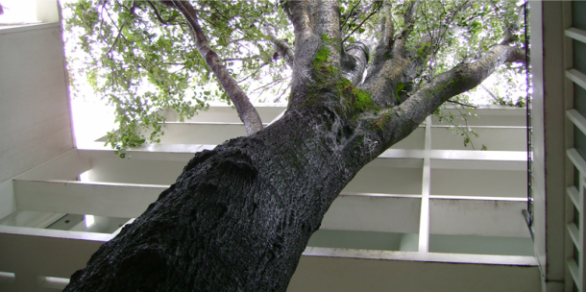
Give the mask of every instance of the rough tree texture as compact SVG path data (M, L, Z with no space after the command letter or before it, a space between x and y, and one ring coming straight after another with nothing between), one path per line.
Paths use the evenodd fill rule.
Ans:
M319 227L325 213L333 201L360 169L392 145L409 135L425 118L451 97L475 87L503 63L525 61L521 51L504 43L496 46L473 63L463 63L432 79L420 88L412 86L415 73L431 54L434 44L432 39L423 39L417 47L418 53L409 52L404 45L412 26L395 33L389 14L381 29L381 38L374 51L373 64L362 84L362 76L368 61L368 47L360 42L342 49L338 3L331 1L293 1L285 4L284 8L295 28L295 51L273 37L278 50L294 70L289 107L282 119L262 130L255 127L258 116L251 121L246 113L241 115L251 135L230 140L211 151L197 153L174 184L135 221L93 255L86 268L75 273L65 291L285 291L309 238ZM165 1L166 5L179 10L189 22L199 50L228 92L235 91L235 105L243 96L223 72L223 66L206 42L195 11L188 2ZM405 24L413 21L417 2L412 2L405 13ZM407 94L397 93L398 84L411 84ZM389 7L383 7L380 13L389 13ZM247 112L246 101L242 101Z

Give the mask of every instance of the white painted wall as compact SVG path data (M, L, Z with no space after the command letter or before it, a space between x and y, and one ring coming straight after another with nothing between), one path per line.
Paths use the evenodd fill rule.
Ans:
M12 186L9 179L67 151L74 148L71 128L66 76L60 23L53 23L0 30L0 90L0 166L0 217L4 217L16 208L11 197Z
M63 48L59 24L44 24L33 26L0 30L0 69L0 87L2 91L0 98L0 145L1 152L0 162L3 166L10 165L0 169L0 183L73 148Z

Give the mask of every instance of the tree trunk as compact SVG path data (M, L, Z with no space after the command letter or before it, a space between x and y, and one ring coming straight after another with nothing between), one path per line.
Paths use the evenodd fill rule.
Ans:
M323 217L332 202L365 162L353 160L349 133L342 120L328 110L309 107L301 110L288 111L284 117L271 126L251 136L232 139L210 151L199 152L187 165L175 184L161 194L157 201L149 206L146 212L122 230L118 236L105 244L93 255L86 268L75 273L65 291L285 291L310 237L319 227Z

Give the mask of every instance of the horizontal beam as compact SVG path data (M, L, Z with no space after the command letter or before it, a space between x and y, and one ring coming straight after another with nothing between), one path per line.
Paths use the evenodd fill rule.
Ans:
M580 239L580 232L577 227L576 224L572 223L568 223L570 224L567 224L567 230L574 244L578 250L581 244Z
M142 146L126 150L127 156L133 159L146 160L158 160L187 161L193 157L194 153L200 152L204 150L211 150L215 148L216 144L144 144ZM115 150L108 146L105 146L103 142L91 142L78 145L78 150L80 157L96 159L119 159L118 155L116 155Z
M573 109L566 111L566 115L579 130L584 134L586 134L586 118L583 117L577 110Z
M573 148L566 150L566 153L568 157L576 168L582 173L586 173L586 162L582 157L577 151L577 150Z
M581 279L579 270L580 270L576 262L573 258L569 258L571 259L567 259L567 265L571 275L573 279L576 284L580 284L581 281L579 280Z
M447 291L515 291L537 291L539 283L539 271L535 257L476 255L404 252L323 248L307 248L303 254L297 270L291 282L290 289L302 291L385 291L392 286L398 291L435 291L430 285L437 285L439 280ZM16 280L33 278L41 276L67 278L78 269L84 267L90 256L105 242L110 239L111 235L80 232L71 232L0 226L0 271L16 274ZM466 281L461 275L466 275Z
M22 174L16 176L16 179L26 179L49 180L74 180L82 173L90 169L91 167L90 160L80 156L77 150L73 149L69 151Z
M527 156L525 151L481 151L459 150L431 150L432 168L451 169L491 169L514 170L525 170ZM176 161L182 161L186 163L192 158L193 154L201 151L214 149L217 145L189 144L147 144L135 149L127 150L127 157L133 160ZM418 149L388 149L372 162L368 166L421 168L425 151ZM109 159L120 160L113 150L97 142L90 144L84 144L83 148L77 150L82 159ZM126 163L133 163L129 159Z
M526 224L522 215L522 210L526 208L526 200L512 199L495 200L485 199L468 199L470 198L457 199L453 197L447 198L441 198L434 196L430 199L431 227L431 234L468 235L510 237L530 237Z
M333 203L326 214L321 225L322 229L384 232L401 233L416 233L419 228L419 220L420 204L421 200L419 196L393 196L387 195L365 194L354 195L352 194L341 194Z
M539 270L535 257L462 255L449 254L377 251L371 250L355 250L316 248L307 248L291 281L288 289L292 291L335 291L339 292L362 291L440 291L463 292L473 291L477 292L500 291L541 291Z
M575 186L571 186L566 189L566 192L568 196L571 200L573 204L573 205L577 210L578 212L582 212L580 197L579 191L577 190Z
M75 271L85 266L90 256L105 242L111 239L111 235L106 234L40 229L0 226L0 271L15 273L17 282L24 274L36 276L69 277Z
M209 109L200 111L197 114L190 118L185 120L187 122L215 122L242 123L235 108L225 105L210 106ZM282 112L287 109L286 107L280 106L255 106L255 108L263 122L267 123L273 120ZM173 109L161 110L161 114L165 117L167 121L179 121L179 115Z
M17 208L23 210L79 214L88 214L101 216L126 218L131 217L137 217L145 211L149 204L156 200L159 194L169 186L153 185L122 184L70 181L45 181L23 180L14 180L14 186Z
M79 182L75 181L52 181L14 180L17 207L22 210L79 214L88 214L101 216L125 218L139 216L158 196L168 186L160 185L151 185ZM525 201L510 199L471 199L460 197L445 197L431 196L431 234L502 236L523 237L527 235L521 211L525 205ZM416 233L419 227L420 197L412 195L342 194L334 202L326 214L321 227L325 229L401 233Z
M579 71L575 69L570 69L566 71L566 77L571 80L578 85L585 89L586 89L586 75Z
M431 150L430 156L432 169L471 169L483 170L511 170L526 171L527 161L527 151L478 151L456 150Z
M566 29L565 34L566 36L571 38L575 40L582 41L580 42L586 43L586 31L576 28L568 28L570 29Z

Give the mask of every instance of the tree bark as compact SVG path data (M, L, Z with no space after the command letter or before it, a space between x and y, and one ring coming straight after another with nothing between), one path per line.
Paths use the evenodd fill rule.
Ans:
M161 194L158 200L149 206L146 212L122 230L116 238L105 244L93 255L86 268L75 273L65 291L285 291L310 236L319 228L321 220L331 203L362 166L352 156L351 141L344 132L347 128L337 116L308 108L304 110L288 111L283 118L264 130L251 136L233 139L214 149L196 154L175 184Z

